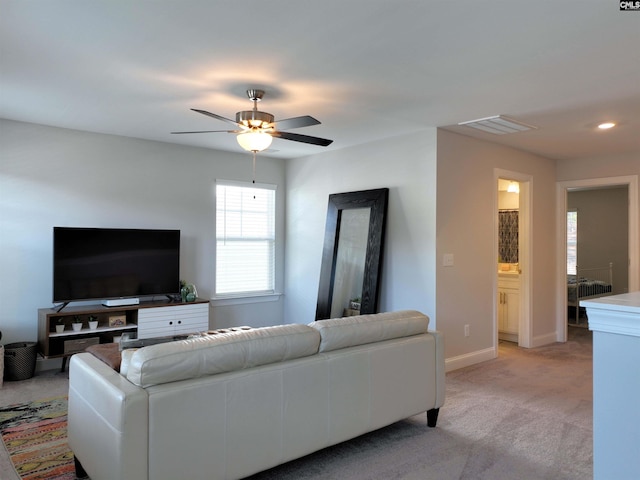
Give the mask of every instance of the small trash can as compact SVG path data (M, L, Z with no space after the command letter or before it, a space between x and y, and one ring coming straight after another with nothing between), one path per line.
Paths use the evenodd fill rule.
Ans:
M33 377L35 372L37 349L37 342L18 342L4 345L4 360L5 366L4 379L8 381L25 380Z
M3 385L4 371L4 346L0 344L0 387L1 389ZM1 332L0 335L1 337Z

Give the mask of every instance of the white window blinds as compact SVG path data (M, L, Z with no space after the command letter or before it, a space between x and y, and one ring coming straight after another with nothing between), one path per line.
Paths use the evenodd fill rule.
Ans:
M216 279L215 296L225 296L274 293L275 247L275 186L258 184L231 183L218 181L216 185Z
M578 217L577 219L578 212L575 210L571 210L567 212L567 275L576 275L577 257L577 225Z

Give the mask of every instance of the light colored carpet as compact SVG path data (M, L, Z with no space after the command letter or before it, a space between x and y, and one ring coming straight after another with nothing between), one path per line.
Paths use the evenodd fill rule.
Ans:
M374 432L253 476L252 480L400 479L404 480L519 479L533 480L544 479L563 480L592 478L592 355L591 332L585 329L570 329L569 342L535 349L521 349L507 342L500 343L498 359L447 373L447 396L435 430L426 426L426 414L419 415ZM29 401L54 394L67 388L66 374L51 374L20 382L7 382L0 392L0 405ZM0 450L0 479L16 480L5 453Z
M582 480L592 478L592 353L591 332L585 329L572 330L568 343L533 349L520 349L514 344L503 342L499 348L499 358L447 374L447 396L435 429L427 428L425 415L419 415L374 432L253 476L251 480L400 479L404 480L519 479Z

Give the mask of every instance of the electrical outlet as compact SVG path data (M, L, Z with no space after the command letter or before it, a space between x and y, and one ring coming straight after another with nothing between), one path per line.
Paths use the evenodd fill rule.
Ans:
M465 324L464 327L464 335L465 337L469 337L470 335L470 328L469 324Z

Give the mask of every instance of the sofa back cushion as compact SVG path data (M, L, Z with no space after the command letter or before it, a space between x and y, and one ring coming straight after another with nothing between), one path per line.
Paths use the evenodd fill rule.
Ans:
M137 350L131 355L125 377L134 384L143 387L237 370L308 356L317 353L320 339L318 331L305 325L293 324L268 327L193 338L185 340L148 346Z
M319 352L326 352L343 348L420 334L428 332L429 317L417 311L406 310L393 312L356 316L317 321L308 325L320 332L321 338Z

